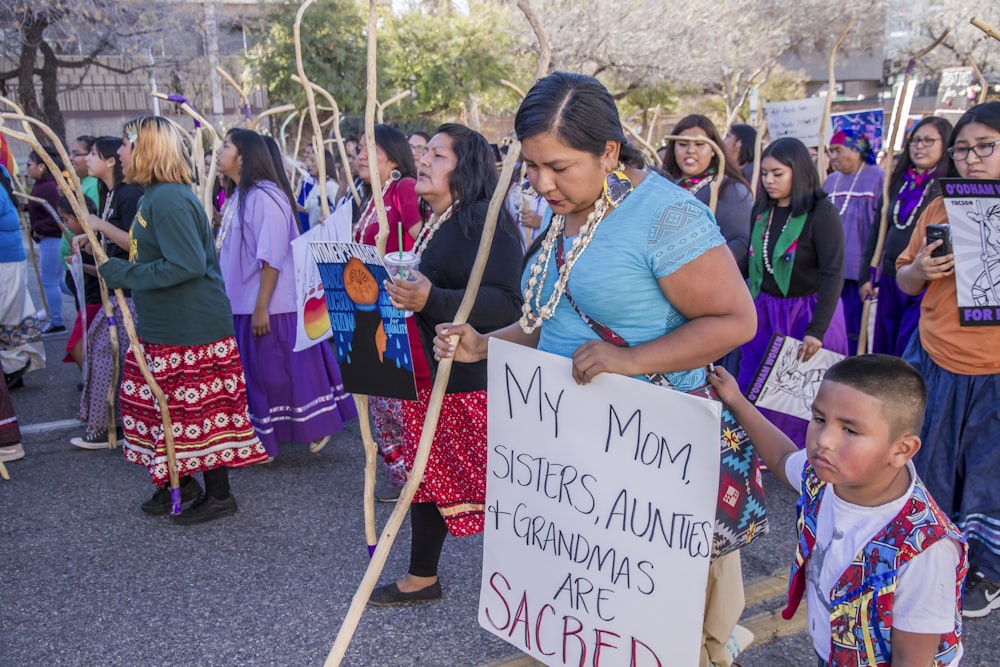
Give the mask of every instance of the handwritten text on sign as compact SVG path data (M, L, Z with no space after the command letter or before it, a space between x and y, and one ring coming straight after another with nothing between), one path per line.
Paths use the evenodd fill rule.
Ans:
M772 140L784 137L791 137L799 139L807 146L819 146L820 125L823 119L825 110L825 100L821 98L805 98L807 99L768 103L764 105L768 127L768 131ZM831 137L829 118L827 119L827 127L825 131L826 141Z
M489 351L489 455L487 477L487 513L479 617L480 625L549 666L656 667L698 664L703 608L718 489L720 404L608 373L583 387L571 379L571 360L493 339Z

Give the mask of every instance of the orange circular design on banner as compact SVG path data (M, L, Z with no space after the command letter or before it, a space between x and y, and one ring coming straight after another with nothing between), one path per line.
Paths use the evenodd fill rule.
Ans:
M359 258L350 258L346 264L343 276L345 288L348 295L356 304L367 305L376 303L379 291L377 281L364 263Z

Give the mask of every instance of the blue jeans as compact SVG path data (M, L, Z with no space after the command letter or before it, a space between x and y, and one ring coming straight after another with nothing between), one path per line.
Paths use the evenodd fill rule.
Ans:
M39 267L42 286L50 313L49 325L54 326L64 326L62 308L62 291L61 287L66 267L62 260L60 251L61 241L60 237L47 237L38 242L39 250Z

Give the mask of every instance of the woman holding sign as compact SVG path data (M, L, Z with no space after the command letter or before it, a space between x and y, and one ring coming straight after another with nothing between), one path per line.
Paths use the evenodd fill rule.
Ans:
M929 224L949 225L943 198L934 198L917 222L908 245L896 261L896 280L902 292L915 296L926 290L920 308L919 345L913 345L915 358L907 359L920 370L927 384L929 409L921 433L922 447L913 461L935 500L955 521L970 544L970 569L963 597L963 615L979 618L1000 607L1000 491L995 478L1000 466L1000 447L996 445L1000 432L1000 326L960 326L954 255L934 252L944 241L926 242ZM966 112L957 123L948 150L960 178L1000 181L1000 102L989 102Z
M891 176L889 191L888 225L878 284L878 305L876 310L872 352L902 356L916 329L919 318L921 295L911 296L901 291L897 285L895 263L896 259L909 242L916 222L933 199L938 187L935 179L947 175L951 162L946 150L952 131L952 124L942 118L930 116L921 120L910 133L906 147ZM861 299L870 299L875 296L870 269L879 233L879 225L873 225L869 234L866 252L861 265L859 277ZM884 202L880 201L878 219Z
M551 207L542 224L547 228L529 248L522 283L524 302L519 323L481 335L473 325L439 324L433 348L437 359L454 355L456 361L470 363L485 360L490 336L572 358L574 380L585 385L602 373L617 373L687 391L705 383L704 366L748 340L756 328L753 305L731 253L709 209L661 176L646 171L643 156L626 142L615 101L601 83L590 76L556 72L536 82L518 110L515 125L530 183ZM730 665L732 659L725 646L743 608L739 556L725 556L715 561L709 577L717 581L709 596L702 664ZM457 345L451 345L450 336L459 336Z
M426 358L431 356L435 327L454 318L465 292L479 247L490 198L498 182L492 150L482 135L462 125L444 124L435 132L419 162L416 190L434 213L416 240L415 251L420 257L419 272L408 280L385 284L395 307L414 312ZM374 590L369 602L384 605L434 599L442 594L436 570L446 534L459 537L482 532L484 525L486 451L486 361L453 366L424 478L411 506L412 536L410 567L404 578ZM470 321L474 326L493 330L517 319L521 305L517 268L522 258L520 236L511 216L503 209ZM430 387L418 385L418 401L402 401L404 422L403 451L407 469L412 468L431 394Z
M236 337L246 377L248 404L253 425L270 458L277 457L279 442L309 442L313 449L326 438L342 430L345 421L355 417L355 407L344 389L335 355L329 345L321 343L298 352L294 351L297 312L291 242L299 236L294 216L294 200L278 184L280 179L264 138L252 130L230 129L217 156L218 171L237 187L225 204L216 244L226 289L232 307Z

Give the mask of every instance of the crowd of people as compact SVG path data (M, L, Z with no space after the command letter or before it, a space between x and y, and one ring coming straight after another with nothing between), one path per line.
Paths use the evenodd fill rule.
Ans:
M351 208L354 242L374 246L379 228L375 203L382 200L392 229L385 250L419 256L413 279L384 285L393 306L406 311L418 400L370 396L369 415L391 487L379 499L394 500L412 467L439 360L455 358L424 479L411 506L412 540L408 572L374 591L371 604L401 604L441 598L438 565L447 534L461 537L484 530L487 342L492 336L572 359L573 379L585 385L602 373L616 373L684 392L711 384L745 427L770 471L802 494L790 609L805 595L819 664L951 664L961 659L961 617L985 616L1000 605L1000 494L992 480L1000 466L993 440L1000 432L1000 327L959 327L954 255L936 253L924 230L948 222L938 178L1000 179L1000 102L974 106L956 123L926 117L909 132L891 175L877 166L870 136L852 129L834 133L828 146L830 174L819 174L809 148L795 138L776 139L754 157L755 130L743 124L721 131L704 115L690 115L677 122L655 162L627 142L612 95L592 77L556 72L535 82L516 114L513 131L522 148L518 174L506 195L478 296L467 323L453 324L469 280L498 176L496 147L467 126L445 123L431 135L375 125L373 154L365 136L347 141L348 170L331 151L307 146L299 163L284 157L273 138L234 128L214 156L220 181L213 192L214 220L194 193L190 146L173 121L144 116L126 124L121 137L79 137L72 145L72 165L63 165L56 150L27 159L33 198L26 208L50 319L40 320L26 288L27 262L8 172L0 198L0 354L7 382L0 389L0 461L24 456L8 392L45 363L40 337L66 331L61 306L68 257L81 257L84 283L65 358L83 368L79 414L88 429L70 443L85 450L108 446L115 428L127 460L147 467L156 491L139 507L183 525L215 520L237 512L228 469L271 462L285 443L306 443L315 453L356 414L333 351L326 343L295 352L296 305L291 240L323 221L322 209ZM807 421L756 408L743 398L775 333L800 340L802 362L824 349L848 357L828 370ZM739 551L711 561L701 665L732 665L728 643L744 606ZM93 206L86 223L98 233L109 259L98 267L75 214L48 168L75 169ZM142 346L143 360L123 345L113 354L107 322L122 323L118 304L101 291L123 289ZM181 480L179 501L170 495L164 430L145 366L165 393ZM870 349L858 350L865 301L879 298ZM888 221L882 254L875 257L883 211ZM859 631L878 640L851 641ZM109 419L108 394L117 396Z

